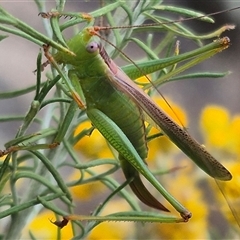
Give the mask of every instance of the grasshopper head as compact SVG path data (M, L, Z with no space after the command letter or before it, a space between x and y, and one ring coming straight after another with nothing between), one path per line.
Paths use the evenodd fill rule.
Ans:
M70 50L74 53L75 53L75 57L68 54L62 52L58 52L54 57L58 63L69 64L73 65L74 66L79 66L83 62L87 63L85 62L91 61L91 60L95 55L99 54L99 39L95 37L92 33L91 28L87 28L83 29L80 33L75 36L68 41L67 44Z

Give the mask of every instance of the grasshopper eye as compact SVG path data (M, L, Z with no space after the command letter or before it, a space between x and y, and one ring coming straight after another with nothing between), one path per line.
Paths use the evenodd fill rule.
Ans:
M93 53L100 48L99 47L99 46L97 42L90 42L86 47L86 49L89 53Z

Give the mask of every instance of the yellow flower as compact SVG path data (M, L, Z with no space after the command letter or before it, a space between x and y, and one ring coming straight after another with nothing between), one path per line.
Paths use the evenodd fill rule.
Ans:
M30 224L25 227L23 231L23 235L21 239L30 239L29 232L30 231L36 239L47 240L52 240L59 239L64 240L71 239L73 236L71 223L68 223L65 227L60 230L60 236L62 237L58 238L58 236L59 228L50 221L52 218L54 222L55 220L55 216L52 211L46 210L38 215Z
M193 214L192 218L190 219L188 223L164 224L153 225L154 236L159 239L206 239L208 236L208 224L207 220L208 216L208 208L205 200L204 199L202 191L198 188L197 184L199 180L196 173L193 168L189 167L189 159L185 160L187 161L182 161L182 165L187 167L178 170L175 172L167 174L162 176L161 179L165 179L164 183L164 187L185 207ZM178 214L172 207L166 206L171 210L171 214L178 216L179 212ZM172 168L176 165L172 160Z
M202 111L201 118L201 128L205 137L205 141L207 146L220 149L224 152L234 154L240 154L240 115L237 115L231 118L229 112L224 108L220 106L213 105L209 105Z
M92 158L97 158L95 157L102 158L112 158L112 154L106 141L96 128L91 134L90 136L84 136L81 140L77 142L74 147L75 149L80 151L86 156ZM88 129L92 127L91 122L87 121L80 124L79 124L74 133L74 136L76 136L80 133L85 129Z

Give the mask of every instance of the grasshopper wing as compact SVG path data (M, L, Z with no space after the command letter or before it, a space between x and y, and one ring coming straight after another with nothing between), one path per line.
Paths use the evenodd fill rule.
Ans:
M118 67L116 72L116 66L112 61L108 63L115 65L114 67L109 68L109 71L114 68L116 73L107 74L112 85L117 89L132 98L139 106L161 129L178 148L179 148L190 158L204 171L209 175L219 180L226 181L231 180L232 177L230 172L221 164L209 153L205 149L202 145L199 144L196 140L192 138L188 132L183 129L167 116L153 101L144 91L140 88Z

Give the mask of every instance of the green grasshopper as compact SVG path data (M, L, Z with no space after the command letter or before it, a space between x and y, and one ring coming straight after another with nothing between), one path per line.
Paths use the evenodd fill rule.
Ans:
M229 171L223 166L183 129L173 121L153 102L151 98L132 81L113 61L108 55L98 39L94 37L99 29L95 27L84 28L79 35L77 35L67 42L67 46L77 56L72 56L59 52L53 56L57 64L70 65L69 76L70 79L78 79L86 102L86 112L93 125L104 137L119 153L119 159L125 176L128 181L131 188L135 194L142 202L151 207L164 211L168 211L147 189L143 184L140 178L139 172L155 187L180 214L184 221L188 221L192 214L186 209L164 189L148 168L145 162L147 155L146 130L144 123L144 113L146 113L152 120L170 139L175 144L203 170L208 174L214 178L225 181L231 180L232 177ZM220 40L225 47L228 45L228 38ZM74 97L78 103L82 101L73 93ZM51 60L46 49L45 54ZM78 105L82 107L83 103Z
M146 131L144 121L150 118L152 122L160 128L165 135L188 156L203 170L212 177L220 180L227 181L231 179L231 175L228 170L224 167L199 144L190 136L186 130L175 123L152 101L150 97L135 84L131 81L137 76L131 78L122 71L113 61L108 55L101 43L97 32L103 28L89 27L83 30L67 42L68 51L64 51L40 35L34 35L34 38L39 38L42 42L49 43L50 46L55 47L60 51L52 56L48 54L48 45L45 49L45 54L49 61L63 77L62 73L57 64L63 64L68 66L69 70L69 78L77 85L76 89L69 87L72 95L80 107L86 109L86 112L94 127L98 129L111 145L118 151L120 163L128 183L137 197L144 203L149 206L156 209L168 212L169 210L152 195L144 185L140 178L140 173L150 182L181 215L181 218L158 218L157 222L186 222L191 217L191 213L186 209L171 195L167 192L148 168L145 162L147 155ZM221 51L229 46L229 38L223 38L217 40L211 44L212 54ZM151 70L146 69L140 64L138 65L141 70L140 75L148 74L165 67L166 65L160 68L158 60L150 62ZM192 58L195 53L180 56L175 56L173 60L168 59L168 66L178 62L186 57ZM31 149L27 146L21 147L16 146L3 151L1 155L24 149ZM141 216L144 222L149 217L149 221L153 221L154 216L149 214ZM79 96L78 90L79 84L83 93L85 100L84 104ZM116 215L119 219L122 217L138 217L141 215L129 215ZM148 118L144 119L144 115L148 115ZM74 219L74 217L69 216L68 219ZM74 54L67 54L70 52ZM156 69L154 65L156 62Z

